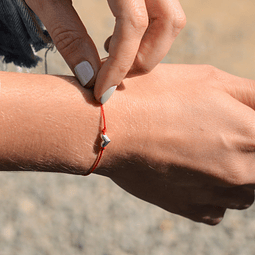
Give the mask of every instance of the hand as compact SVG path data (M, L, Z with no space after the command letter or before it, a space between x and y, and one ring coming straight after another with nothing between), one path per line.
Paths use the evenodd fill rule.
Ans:
M97 73L101 67L101 62L95 46L79 17L72 5L72 0L25 0L29 7L36 13L47 29L56 47L63 57L70 68L77 76L83 86L91 87L95 82Z
M185 25L186 21L185 15L178 0L108 0L109 5L113 14L116 18L116 23L114 32L111 38L106 41L105 48L109 53L109 57L99 72L96 82L94 93L95 97L99 102L103 94L110 88L120 84L124 77L131 77L148 73L165 57L177 35ZM104 103L109 97L109 95L103 98L101 102Z
M255 166L255 82L251 80L237 77L207 65L159 65L150 74L123 81L125 87L113 97L105 107L108 124L109 137L112 138L111 146L106 151L103 166L96 169L96 173L108 176L118 185L133 195L158 206L168 211L196 221L214 225L221 221L227 208L232 209L246 209L254 202ZM107 153L113 153L111 160L107 163ZM121 110L116 105L122 106Z
M26 0L26 2L33 11L38 15L50 34L55 45L69 66L83 86L90 87L95 83L94 95L97 100L105 103L109 98L109 93L102 98L101 97L109 88L120 84L126 75L129 77L146 73L150 71L162 60L169 50L173 41L185 24L185 16L178 0L123 0L119 1L113 0L109 0L109 5L116 19L116 25L112 38L107 46L109 50L109 57L101 69L101 63L95 45L90 37L72 5L72 0ZM115 91L110 89L111 92Z

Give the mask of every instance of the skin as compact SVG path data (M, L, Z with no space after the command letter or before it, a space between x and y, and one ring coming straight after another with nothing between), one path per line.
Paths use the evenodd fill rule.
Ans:
M178 0L108 0L109 6L116 20L114 32L111 39L107 40L106 48L109 52L109 56L105 64L102 68L98 54L94 44L72 5L72 0L25 0L29 6L39 17L47 29L52 38L55 45L73 72L76 65L85 60L90 62L94 70L95 74L91 81L87 84L87 88L95 85L94 94L95 98L99 101L104 92L114 85L119 85L124 78L136 76L148 73L165 57L177 35L185 25L186 21L186 17Z
M255 81L234 76L207 65L166 65L160 64L149 74L124 80L122 84L111 99L104 106L107 123L107 134L112 140L105 151L103 157L94 173L109 177L118 185L133 195L171 212L198 222L214 225L221 221L227 209L246 209L254 202L255 168L255 145ZM93 91L82 88L74 77L10 73L0 72L1 85L0 116L0 160L1 170L9 171L16 170L61 172L80 175L88 173L97 155L99 148L100 108L93 98Z

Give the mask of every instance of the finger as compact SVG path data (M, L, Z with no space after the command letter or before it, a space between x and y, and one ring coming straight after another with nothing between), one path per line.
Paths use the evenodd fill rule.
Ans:
M218 187L214 189L211 194L211 199L208 195L205 200L200 202L205 203L209 200L211 205L232 209L236 209L240 210L249 208L253 203L254 201L254 190L246 187L241 186L237 187L229 188L222 187Z
M101 62L94 44L92 40L87 33L87 32L78 15L72 5L72 0L25 0L31 9L36 13L43 23L51 36L54 43L58 50L61 54L70 68L76 75L83 86L90 87L95 82L96 76L101 66Z
M255 115L254 108L255 104L254 100L255 96L255 86L254 81L247 79L240 78L232 76L236 78L228 85L224 84L227 88L228 92L231 96L225 97L225 106L231 106L232 113L228 114L231 121L232 127L235 131L235 135L231 138L228 138L230 148L232 148L232 155L233 160L231 161L232 165L226 173L228 177L232 184L240 186L245 186L249 185L254 188L255 184L255 156L254 158L255 150ZM235 115L235 118L231 117Z
M229 88L229 93L235 98L239 101L255 110L255 82L254 80L242 78L234 76L233 78L235 78L235 83L232 83L232 85L230 89Z
M235 187L233 188L227 189L220 192L219 195L219 197L221 193L221 197L217 204L219 204L219 206L224 206L230 209L236 209L240 210L249 208L253 203L254 201L254 190L246 187Z
M255 110L255 80L244 78L238 77L211 66L204 66L205 70L205 73L209 68L210 70L210 78L212 78L218 82L216 83L218 88L225 91L240 102L248 106L254 110Z
M119 85L130 69L135 59L141 40L148 25L148 16L144 0L129 1L123 0L119 1L113 0L108 0L109 4L114 16L116 17L116 23L113 35L110 41L109 50L109 58L102 67L98 74L95 86L94 95L99 102L102 96L101 102L103 103L104 99L103 95L110 87Z
M190 208L189 212L186 215L186 211L185 214L183 216L188 218L192 220L197 222L201 222L210 225L215 225L219 224L222 220L224 216L226 209L226 208L209 205L191 205Z
M172 0L168 1L164 0L146 0L147 9L150 23L148 28L143 38L138 52L134 63L131 69L128 74L128 78L136 75L145 74L149 72L165 57L169 50L172 44L179 33L184 27L186 23L186 17L182 8L178 0Z
M109 47L112 36L109 36L106 40L104 44L104 48L107 53L109 53Z
M218 98L224 104L221 104L222 109L229 109L229 114L227 115L225 120L230 124L233 134L231 135L224 136L224 143L230 150L229 166L226 168L225 175L222 180L226 183L233 186L249 185L255 188L255 156L254 158L255 149L255 81L253 80L242 78L229 74L218 69L208 66L204 66L203 69L206 68L204 73L209 70L206 75L206 79L211 81L212 86L218 89ZM227 93L222 93L223 90Z

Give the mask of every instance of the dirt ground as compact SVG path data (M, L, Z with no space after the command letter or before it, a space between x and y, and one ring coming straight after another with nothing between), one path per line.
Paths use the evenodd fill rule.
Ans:
M63 174L22 172L16 173L0 172L0 255L142 255L215 255L255 255L255 206L243 211L236 211L228 210L224 219L220 225L212 227L190 221L181 217L168 213L161 209L140 200L128 194L106 178L96 176L82 177ZM255 79L255 52L254 48L255 40L255 0L192 0L180 0L187 17L187 25L178 37L164 61L170 63L201 64L210 64L235 75ZM75 0L74 4L97 47L102 58L106 55L103 48L104 40L113 32L114 20L108 8L106 0ZM58 53L50 52L48 56L48 68L50 74L71 74L69 69ZM30 70L0 64L0 69L9 71L30 72L44 72L43 63L38 68ZM44 52L39 53L43 57Z

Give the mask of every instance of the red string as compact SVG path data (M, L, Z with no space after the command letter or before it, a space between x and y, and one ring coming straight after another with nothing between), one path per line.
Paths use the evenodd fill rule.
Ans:
M100 151L96 160L94 163L94 164L91 170L87 175L91 174L96 168L98 165L102 157L103 151L106 149L101 147Z
M102 132L105 136L106 130L106 122L105 115L102 103L101 105L101 116L102 114L104 129L103 127Z
M95 170L99 163L102 157L103 153L105 149L106 148L101 146L100 151L90 171L86 174L83 175L86 176L90 174ZM103 125L102 134L105 135L106 131L106 122L105 115L102 103L101 106L101 116L103 120Z

